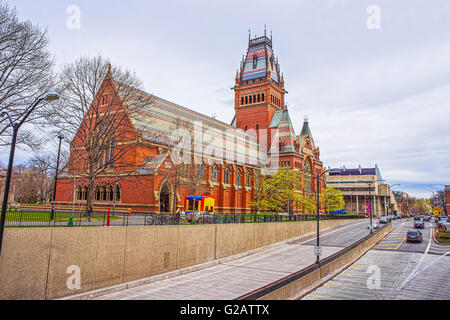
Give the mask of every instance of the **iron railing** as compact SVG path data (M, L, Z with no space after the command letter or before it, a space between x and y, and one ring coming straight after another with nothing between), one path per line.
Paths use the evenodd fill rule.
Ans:
M99 226L144 226L167 225L209 224L228 224L251 223L262 223L306 221L313 221L317 220L317 215L302 215L250 214L236 214L224 213L212 215L188 214L184 215L162 214L138 212L134 212L131 214L117 213L113 215L105 212L94 213L88 220L83 212L79 211L75 212L55 212L54 216L54 220L51 220L51 211L43 211L9 210L6 215L6 227L76 227ZM358 215L320 215L320 220L357 219L364 219L366 216Z

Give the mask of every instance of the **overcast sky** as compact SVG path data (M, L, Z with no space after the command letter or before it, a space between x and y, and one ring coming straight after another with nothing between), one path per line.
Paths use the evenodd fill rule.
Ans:
M274 51L279 60L288 92L287 101L296 133L300 132L304 116L308 114L314 138L321 150L321 158L326 167L372 167L377 163L388 184L402 184L392 189L405 191L415 196L430 197L431 190L442 189L450 180L450 0L400 0L366 1L362 0L244 1L190 1L99 0L93 1L11 0L6 2L17 9L21 18L48 27L51 50L59 67L83 55L101 54L123 68L133 70L143 80L146 91L208 115L215 113L220 121L231 122L234 110L234 94L232 89L237 68L247 49L249 28L253 35L263 35L265 23L269 32L273 32ZM67 8L72 5L78 6L81 12L80 29L69 29ZM370 5L377 5L380 10L380 29L369 29L367 24L377 26L374 11L366 12ZM19 150L17 162L26 160L28 154Z

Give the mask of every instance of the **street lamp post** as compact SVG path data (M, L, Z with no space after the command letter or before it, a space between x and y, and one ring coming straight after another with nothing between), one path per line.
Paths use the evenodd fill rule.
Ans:
M373 234L373 227L372 220L373 222L372 214L372 210L371 193L371 185L377 182L386 181L383 179L379 179L377 180L368 182L369 186L369 204L370 226L370 234Z
M321 175L317 174L316 179L317 177L317 235L316 244L317 250L320 250L320 178L330 170L325 170ZM316 253L317 258L316 263L319 264L320 262L320 254L318 253Z
M59 146L58 150L57 163L55 175L54 189L52 202L51 217L50 221L54 221L55 205L56 197L57 183L59 168L60 157L61 147L61 143L63 138L64 138L62 134L61 133L58 137L59 141Z
M12 172L14 159L15 149L17 138L18 131L19 129L40 102L44 101L51 101L59 99L59 96L55 93L47 93L44 97L40 98L34 102L28 112L20 122L16 123L6 111L0 111L0 115L2 116L6 115L10 121L13 131L10 154L5 184L4 194L0 222L0 254L1 254L3 238L4 229L6 217L6 213L8 202L9 192Z

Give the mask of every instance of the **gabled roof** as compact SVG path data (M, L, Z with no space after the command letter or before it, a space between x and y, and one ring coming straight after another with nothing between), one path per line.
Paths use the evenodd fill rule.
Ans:
M300 150L302 150L306 142L306 138L310 138L309 139L311 143L312 149L314 149L316 148L314 140L310 129L308 120L305 120L303 126L303 127L299 136L297 136L297 140L300 146Z
M274 128L279 130L279 136L284 145L282 152L296 152L294 143L296 139L294 128L287 108L286 108L275 111L275 112L270 125L269 128L270 129Z

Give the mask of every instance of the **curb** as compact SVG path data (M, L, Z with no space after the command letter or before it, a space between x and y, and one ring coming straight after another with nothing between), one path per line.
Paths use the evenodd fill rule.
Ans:
M130 289L179 276L182 275L198 271L221 264L255 254L264 251L275 248L293 241L301 240L316 234L316 231L265 246L241 253L207 262L204 263L165 273L116 285L100 289L96 289L78 294L54 299L57 300L87 300L113 293ZM332 230L344 226L352 224L361 223L361 219L355 222L353 221L333 227L322 230L322 232Z

